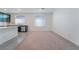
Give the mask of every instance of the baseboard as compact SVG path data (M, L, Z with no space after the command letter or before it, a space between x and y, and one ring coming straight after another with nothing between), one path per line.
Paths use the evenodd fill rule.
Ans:
M62 35L59 33L55 31L51 31L53 32L65 39L78 46L79 46L79 44L78 44L70 39L66 37L63 35Z

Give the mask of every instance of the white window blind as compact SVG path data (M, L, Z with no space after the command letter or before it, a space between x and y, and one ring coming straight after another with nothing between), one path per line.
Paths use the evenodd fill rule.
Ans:
M26 21L26 17L22 16L16 16L15 23L17 24L24 25Z
M34 26L46 26L46 19L43 17L41 16L37 16L39 17L36 17L34 22Z

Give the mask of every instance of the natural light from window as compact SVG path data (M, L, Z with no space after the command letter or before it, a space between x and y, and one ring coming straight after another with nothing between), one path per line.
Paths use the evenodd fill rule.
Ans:
M40 16L36 17L36 18L34 22L34 26L46 26L46 19L43 17Z
M26 21L26 17L22 16L16 16L15 23L18 25L24 25Z

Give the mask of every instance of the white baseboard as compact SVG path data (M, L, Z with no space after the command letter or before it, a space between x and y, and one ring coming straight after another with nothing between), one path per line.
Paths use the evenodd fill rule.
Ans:
M79 46L79 43L75 42L71 39L63 35L62 35L59 33L55 31L51 31L56 33L65 39L68 40L74 44L78 46Z

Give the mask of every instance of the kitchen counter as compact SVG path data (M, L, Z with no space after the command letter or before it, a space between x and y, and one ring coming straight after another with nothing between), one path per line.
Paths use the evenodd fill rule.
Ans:
M12 39L17 36L18 36L17 26L16 25L12 26L14 25L10 25L5 27L0 27L0 44L2 44L7 41Z

